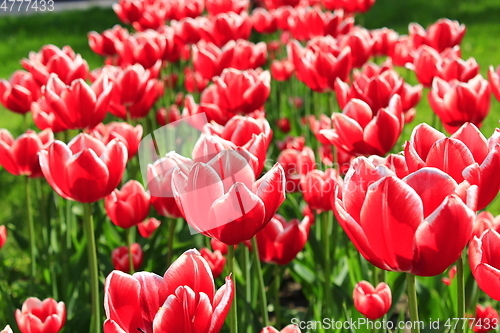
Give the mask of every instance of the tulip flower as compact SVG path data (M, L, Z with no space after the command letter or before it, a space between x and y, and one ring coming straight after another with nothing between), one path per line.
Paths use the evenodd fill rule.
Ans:
M383 165L389 169L396 174L398 178L402 178L406 177L409 173L407 164L403 155L390 154L386 157L382 157L375 155L368 157L368 159L374 166Z
M139 20L143 15L144 10L144 6L147 2L139 0L120 0L119 2L113 5L113 10L117 15L120 20L124 23L129 24Z
M290 120L287 118L281 118L276 121L276 124L279 130L283 133L289 133L291 130L291 125L292 127Z
M264 327L261 331L260 333L301 333L301 330L295 325L288 325L280 331L279 331L275 328L271 326Z
M11 329L10 325L8 325L1 331L0 332L1 333L13 333L12 329Z
M169 9L166 16L167 19L180 21L180 20L187 17L194 18L200 16L204 10L205 6L205 1L201 0L181 0L179 1L169 2Z
M303 41L309 40L314 37L329 36L335 37L349 33L354 25L354 18L347 15L342 11L331 12L323 11L318 7L299 7L292 11L288 19L288 28L293 37L298 40Z
M366 102L358 99L351 99L344 108L342 113L334 113L332 116L332 129L325 129L320 131L331 143L339 149L347 153L354 155L384 155L390 151L396 143L403 130L404 120L402 109L401 99L399 95L393 95L389 102L388 107L377 110L372 110Z
M348 78L352 65L351 49L348 47L344 48L340 48L336 40L331 37L319 37L309 41L305 49L298 42L294 41L290 42L287 46L288 57L290 58L294 65L297 78L304 83L310 88L318 92L323 92L329 89L333 89L336 78L339 78L344 81Z
M7 240L7 236L8 234L7 229L4 225L0 225L0 248L2 248L5 244Z
M420 83L427 87L431 87L434 78L439 77L446 81L457 80L461 82L467 82L475 77L479 74L479 66L474 58L469 58L468 60L464 60L451 54L447 56L426 45L422 45L416 52L412 67Z
M206 260L209 265L212 272L214 278L218 278L222 273L224 269L226 263L226 259L222 254L220 251L216 250L212 252L210 249L206 248L202 248L200 251L201 256Z
M28 129L24 134L15 139L11 135L7 130L0 129L0 164L5 170L14 175L25 175L34 178L41 177L42 173L39 162L38 153L49 146L53 141L54 137L52 131L48 129L38 133Z
M33 104L33 108L37 109L37 113L53 114L60 126L66 129L75 129L92 128L104 120L111 97L111 93L113 85L108 79L107 75L102 75L90 86L81 79L74 80L70 86L65 85L55 74L51 74L41 98Z
M301 178L308 173L316 168L314 152L308 147L304 147L300 150L296 149L288 149L282 150L277 159L277 161L282 167L285 173L286 179L286 192L291 193L296 192L301 190Z
M175 168L172 177L172 190L178 206L186 220L193 229L207 236L215 238L229 245L235 245L243 241L250 239L268 223L285 198L285 175L282 167L278 163L256 181L254 171L242 152L234 150L224 150L206 163L200 162L194 163L191 168Z
M248 40L252 30L252 21L246 12L239 14L232 12L228 13L222 13L210 18L203 17L199 18L199 31L201 39L214 44L219 47L221 47L231 40L243 39Z
M201 40L200 29L200 23L199 19L185 18L179 21L171 21L170 25L173 29L175 34L175 38L183 45L195 44Z
M101 123L96 126L93 130L89 131L89 135L93 136L101 141L105 144L107 144L114 139L117 139L125 144L128 152L128 158L129 160L137 154L140 141L142 137L143 131L142 125L138 124L135 127L127 123L123 122L112 122L105 125Z
M425 30L422 26L417 23L410 23L409 28L409 35L415 48L416 49L422 45L428 45L441 52L448 48L452 48L455 46L460 44L465 34L466 30L465 25L461 24L457 21L453 21L448 19L440 19Z
M109 195L105 197L104 207L108 216L113 223L118 226L125 229L133 227L143 221L148 216L150 205L150 194L146 192L141 184L134 180L130 180L122 186L121 190L116 189Z
M488 229L492 229L498 232L500 231L500 215L495 217L490 212L486 211L482 211L477 214L473 229L473 236L480 237L483 232Z
M116 45L126 39L129 35L128 30L120 25L116 25L111 29L106 30L100 34L94 31L89 32L88 35L89 45L92 50L99 55L104 56L113 56L117 54Z
M386 56L392 53L394 49L395 45L399 38L399 36L397 32L391 29L387 28L380 28L382 29L377 29L369 31L371 35L373 41L372 52L374 56Z
M210 79L221 74L224 69L230 67L230 64L234 55L234 42L227 44L221 48L210 42L201 41L194 45L193 44L192 53L194 69L206 79Z
M392 301L392 297L390 287L384 282L379 283L375 289L368 281L362 281L357 283L354 289L353 294L354 305L357 310L366 317L371 320L375 320L384 316L390 309Z
M368 60L372 54L372 47L374 42L371 37L369 33L365 28L355 27L348 33L338 37L339 43L341 49L348 47L350 47L351 51L352 63L352 67L359 68L363 66Z
M204 78L199 72L194 71L189 67L185 67L184 72L184 86L187 92L194 93L199 93L205 90L205 89L209 83L209 80Z
M330 201L335 194L335 188L337 184L342 188L343 181L336 170L330 168L325 171L315 170L310 171L304 176L302 176L300 183L300 188L306 202L311 209L323 211L323 212L333 210Z
M22 66L33 75L33 77L40 86L46 85L51 73L56 74L59 79L67 85L70 85L73 80L80 79L85 80L89 73L89 68L87 62L82 58L80 54L76 54L70 46L65 46L61 49L53 45L44 45L38 53L30 52L28 58L21 61Z
M115 270L107 277L105 285L105 311L107 319L104 323L104 333L153 332L187 332L195 330L201 333L218 333L223 325L234 297L234 285L230 276L226 277L225 284L216 293L213 278L208 262L195 250L188 250L176 260L165 273L163 277L147 272L141 272L130 275ZM183 306L188 303L192 306Z
M117 52L119 56L120 62L123 65L141 64L145 69L153 68L157 63L157 62L162 60L165 53L166 46L166 39L159 32L151 30L145 30L147 31L138 32L132 35L127 36L121 43L117 44Z
M500 101L500 65L496 70L491 65L488 71L488 80L492 91L496 99Z
M145 238L149 238L154 232L160 226L161 222L155 218L149 218L138 224L138 230L140 235Z
M461 183L465 180L470 184L478 186L478 195L477 210L484 209L496 196L500 189L500 180L497 176L497 171L500 167L500 130L496 130L494 134L487 140L474 124L466 123L448 139L442 133L425 124L419 125L413 130L410 141L405 144L405 158L409 171L413 172L425 166L438 168L451 176L457 183Z
M41 169L49 185L61 196L66 199L86 203L98 201L112 192L120 182L127 162L127 151L125 145L116 139L105 145L98 140L86 134L80 134L70 141L68 145L58 140L54 141L47 149L40 152L39 157Z
M448 286L450 286L455 277L457 273L457 267L458 266L454 265L448 270L448 277L445 277L441 279L444 284Z
M253 10L251 18L252 20L254 30L262 34L270 34L276 31L278 27L277 26L277 21L275 16L270 12L263 8L259 7Z
M394 44L393 48L388 50L388 54L392 61L394 65L399 66L405 66L409 64L413 63L414 60L415 50L412 39L407 36L400 36L398 40Z
M349 13L365 13L375 4L375 0L321 0L327 10L337 10L341 9Z
M415 107L420 100L422 92L422 85L412 86L407 83L389 66L378 66L374 64L367 64L359 71L354 71L354 79L351 86L337 78L335 84L335 91L340 108L344 109L348 101L354 98L362 100L368 104L372 110L377 110L387 107L391 98L396 94L401 96L402 110L406 118L408 114L414 113L411 109Z
M164 126L171 123L175 122L181 119L181 113L177 105L173 105L168 108L159 108L156 113L156 120L159 126Z
M290 61L285 59L285 60L280 61L276 60L273 60L270 67L270 70L272 78L278 81L285 81L289 80L294 72L295 69L293 63Z
M239 14L244 11L246 11L249 6L250 0L206 0L205 2L206 10L210 15L215 16L221 13L226 13L233 12Z
M405 272L421 276L434 276L440 274L459 258L462 251L469 241L475 216L474 211L466 205L464 201L475 208L476 187L459 186L450 176L435 168L423 168L400 179L383 164L376 167L362 156L353 160L351 167L344 180L342 199L336 198L334 204L334 211L339 223L365 259L379 268L391 271Z
M294 219L288 222L281 216L276 214L269 222L256 236L260 260L269 263L274 263L280 265L286 265L294 259L300 251L302 251L308 239L311 223L310 217L306 216L301 221Z
M262 109L270 93L270 74L268 71L256 70L249 70L241 71L229 68L223 71L220 77L213 78L214 83L204 90L200 99L200 110L191 113L196 113L206 112L208 120L213 120L222 125L226 124L228 120L237 114L247 114Z
M17 324L21 333L57 333L64 327L66 320L66 308L64 302L58 302L51 298L48 298L42 301L40 299L33 297L29 297L23 304L21 310L17 309L15 312L15 316Z
M166 156L159 159L152 164L148 165L147 175L148 183L147 187L151 195L151 203L159 215L175 218L184 217L174 198L172 187L172 174L176 166L179 166L183 168L191 168L192 161L174 152L169 152Z
M25 114L31 110L31 103L36 100L37 100L40 94L40 86L34 79L31 73L19 70L13 73L9 80L0 79L0 103L7 109L20 114Z
M483 333L490 332L496 330L499 326L500 317L498 313L491 305L484 307L477 303L476 308L476 312L470 325L475 333Z
M138 270L142 266L143 258L143 251L141 246L137 243L130 244L130 251L128 246L122 246L117 248L113 250L111 256L113 265L115 270L118 270L126 273L130 273L130 264L129 253L131 253L134 270Z
M499 252L498 244L500 244L500 234L492 229L488 229L479 237L474 237L469 245L468 255L471 271L479 287L490 297L498 301L500 300L500 287L499 283L500 271L500 266L497 259Z
M163 84L158 80L154 78L151 72L138 64L130 65L122 69L117 67L108 66L104 67L102 72L106 73L113 84L113 89L111 93L111 98L109 107L109 111L117 117L124 119L136 119L145 117L156 102L163 93Z
M440 119L444 127L449 133L453 133L461 127L464 123L468 122L472 123L478 127L481 127L483 121L486 117L490 108L490 90L488 82L481 75L477 75L476 77L465 83L454 80L447 82L439 78L435 79L432 84L432 88L429 93L428 97L430 106Z

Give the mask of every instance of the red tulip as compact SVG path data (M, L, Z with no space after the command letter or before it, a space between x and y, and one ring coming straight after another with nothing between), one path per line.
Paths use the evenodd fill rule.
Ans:
M220 254L226 255L228 252L228 245L214 238L212 238L211 237L210 242L213 252L218 251L222 253Z
M224 269L226 261L226 259L222 254L220 251L216 250L213 252L211 251L207 248L202 248L200 251L201 256L206 260L209 265L212 272L214 278L218 278L222 273Z
M334 210L337 220L361 254L372 264L384 270L406 272L421 276L434 276L442 273L458 258L470 239L475 214L464 202L468 202L471 207L475 206L476 187L459 186L450 176L435 168L424 168L401 179L383 165L376 167L365 158L361 157L353 160L351 167L344 180L344 186L342 190L342 199L336 199Z
M362 13L366 12L375 4L375 0L353 0L355 1L349 0L321 0L327 10L337 10L341 9L346 11L348 13Z
M383 165L389 169L396 174L398 178L402 178L406 177L410 173L407 166L406 161L403 155L390 154L386 157L382 157L375 155L370 156L368 159L374 166Z
M269 326L263 328L260 333L301 333L301 331L297 326L293 325L288 325L280 331L279 331L273 327Z
M25 175L32 178L41 177L42 173L39 162L38 153L49 146L53 142L54 138L52 131L48 129L39 133L29 130L16 139L15 140L7 130L0 129L0 164L5 170L14 175Z
M492 91L496 99L500 101L500 65L496 70L491 65L488 72L488 80Z
M113 5L113 9L115 13L116 13L118 17L123 23L130 24L139 20L140 20L143 15L144 10L144 6L149 3L147 1L137 0L120 0L119 2Z
M256 234L256 238L259 251L260 260L269 263L274 263L280 265L286 265L293 260L304 247L308 239L310 227L312 223L309 217L305 216L302 221L295 219L288 222L281 216L276 214L262 230Z
M10 325L8 325L1 331L0 332L1 333L13 333L12 329L11 329Z
M205 6L205 1L201 0L179 0L175 1L168 1L169 6L169 10L166 17L171 20L176 20L178 21L182 19L187 17L194 18L199 16L203 13Z
M333 13L328 11L324 12L318 7L300 7L292 10L288 18L288 28L293 37L298 40L303 41L309 40L315 37L330 36L335 37L349 33L354 25L354 18L344 14L344 11L337 11Z
M289 119L287 118L281 118L276 121L276 124L280 131L285 134L290 132L291 130L291 124Z
M347 153L355 155L384 155L390 151L396 143L403 130L404 120L400 95L395 94L390 100L388 107L377 110L372 110L368 104L361 100L357 99L351 99L344 108L342 113L334 113L332 116L333 129L325 129L320 131L329 141L339 149Z
M387 107L392 97L396 94L401 96L402 110L406 115L414 113L411 109L415 107L420 100L422 92L422 85L412 86L407 83L389 66L378 66L374 64L367 64L359 71L354 71L354 79L351 86L337 78L335 84L335 91L340 108L344 109L348 101L354 98L360 99L368 104L372 110L377 110Z
M54 118L53 132L61 128L66 129L75 129L92 128L104 120L111 97L113 85L108 79L107 75L101 75L90 87L83 79L78 79L72 82L70 86L65 85L55 74L51 74L41 98L37 102L33 103L33 114L35 123L38 127L37 120L38 117L47 118L52 114Z
M126 273L130 273L129 246L122 246L113 250L111 255L112 257L112 262L115 270L118 270ZM134 270L138 270L142 266L143 260L143 251L139 243L133 243L130 247L130 252L131 252Z
M117 67L105 66L102 72L106 73L113 85L113 89L111 93L111 98L109 107L109 111L114 115L122 119L136 119L145 117L156 102L163 95L163 85L161 81L154 78L152 73L139 64L130 65L122 69Z
M273 79L274 79L278 81L286 81L290 79L295 70L294 66L292 62L286 59L284 60L273 60L270 67L270 71Z
M286 177L286 191L289 193L300 191L301 178L308 173L316 168L314 152L308 147L304 147L300 150L294 149L288 149L282 150L277 159L278 163L282 166Z
M247 114L262 109L270 93L270 74L268 71L254 70L249 70L241 71L229 68L224 70L220 77L213 78L213 84L203 91L200 101L200 108L197 112L205 112L209 121L213 120L223 125L236 114Z
M130 35L120 43L116 45L116 49L119 56L121 65L128 65L139 64L143 66L144 68L149 69L155 66L157 62L163 59L167 45L167 39L158 32L153 30L145 30L147 31L138 32L132 35Z
M116 139L124 143L127 148L129 160L137 154L140 141L141 141L143 130L142 125L138 124L135 127L127 123L123 122L112 122L106 125L101 123L96 126L92 131L89 131L89 134L103 142L104 144L108 144L111 140Z
M293 9L292 7L295 7L301 4L301 0L264 0L265 7L269 10L274 9L279 9L285 7L287 7Z
M373 41L372 52L373 56L386 56L393 53L395 45L400 37L397 32L391 29L387 28L380 28L382 29L377 29L369 31L370 34Z
M457 268L456 265L453 265L448 271L448 277L442 278L442 282L448 286L450 286L455 277L457 272Z
M281 165L276 165L256 182L254 171L245 157L241 152L233 150L224 150L206 163L196 161L190 169L175 168L172 178L172 188L178 206L191 227L207 236L215 238L229 245L234 245L251 238L267 224L285 198L285 176Z
M175 122L181 119L181 114L177 105L173 105L168 108L159 108L156 113L156 120L159 126L164 126L171 123Z
M7 229L4 225L0 225L0 248L2 248L5 244L7 240L7 236L8 234Z
M492 306L488 306L484 307L478 304L477 304L476 308L476 312L472 322L471 327L473 328L473 332L480 333L484 333L496 330L499 326L500 317L498 313Z
M190 18L185 18L179 21L171 21L170 25L173 29L175 34L175 38L178 40L181 45L196 44L201 39L200 30L201 18L194 19Z
M54 141L46 150L42 150L39 155L41 169L47 181L56 192L65 199L86 203L98 201L112 192L120 182L127 162L127 151L125 145L116 139L105 145L98 140L86 134L80 134L67 145L60 141Z
M33 297L29 297L23 304L21 310L17 309L15 312L16 321L21 333L57 333L64 327L66 320L66 308L64 302L58 302L51 298L48 298L42 301L40 299Z
M207 11L210 15L215 16L222 13L226 13L233 12L237 14L247 10L249 6L250 0L205 0L205 4Z
M426 45L422 45L416 52L413 64L414 70L418 80L422 84L426 87L431 87L434 78L439 77L446 81L457 80L461 82L467 82L475 77L479 74L479 66L474 58L470 58L466 61L457 57L445 57L434 49Z
M244 40L240 39L235 42L230 41L225 45L234 48L234 55L231 62L230 67L240 70L255 69L262 66L266 63L268 57L267 48L267 44L264 42L260 42L255 44L251 42Z
M294 65L297 78L315 91L322 92L329 89L333 89L336 78L339 78L344 81L348 78L352 65L352 60L351 51L349 47L341 49L333 37L321 37L309 41L306 48L302 48L297 41L293 41L287 45L288 55Z
M13 73L9 80L0 79L0 102L5 108L17 113L24 114L31 110L31 103L36 100L37 100L40 94L40 86L34 79L31 73L19 70Z
M211 42L217 46L221 47L231 40L243 39L247 40L250 36L252 28L252 22L246 12L244 12L239 15L232 12L230 13L222 13L210 18L203 17L199 18L199 31L202 39L208 42Z
M65 46L61 49L53 45L44 45L38 53L30 52L28 59L24 59L20 62L26 70L30 72L37 83L41 86L45 85L47 82L51 73L57 74L58 78L67 85L70 85L74 80L79 79L85 80L88 76L89 70L87 62L82 58L80 54L76 54L70 46Z
M371 36L367 30L363 28L355 27L348 33L344 35L338 37L339 43L341 49L348 47L350 47L351 51L352 63L352 67L359 68L363 66L368 60L372 54L372 47L374 43Z
M132 227L142 222L148 216L150 205L150 194L146 192L141 184L134 180L130 180L122 186L121 190L116 189L109 195L105 197L105 202L104 204L107 215L114 224L124 229Z
M415 48L416 49L422 45L428 45L441 52L448 48L452 48L455 46L460 44L465 34L466 30L465 25L461 24L457 21L452 21L448 19L440 19L425 30L424 28L417 23L410 23L409 28L409 35Z
M218 333L223 325L234 297L234 285L230 276L226 277L225 284L216 293L213 278L208 262L195 250L188 250L172 264L163 277L147 272L136 273L132 276L115 270L107 277L105 285L105 311L107 319L104 324L104 333L124 333L141 331L149 333L154 332L183 332Z
M193 61L194 69L206 79L211 79L212 77L220 75L225 68L230 67L234 53L234 43L227 44L221 48L210 42L201 41L194 45L193 46Z
M394 44L393 48L389 50L388 54L395 66L405 66L409 64L413 63L414 59L415 50L412 39L407 36L400 36L398 40Z
M379 283L375 289L368 281L362 281L357 283L354 289L353 294L354 305L357 310L366 317L371 320L375 320L384 316L390 309L392 302L392 296L390 287L384 282Z
M161 222L155 218L149 218L138 224L138 230L140 235L145 238L149 238L154 232L160 226Z
M496 176L500 166L500 130L496 130L488 141L473 124L465 124L449 138L442 133L425 124L419 125L413 130L410 141L405 144L405 157L410 173L426 166L438 168L451 176L457 183L461 183L465 180L470 184L478 186L478 210L484 209L496 196L500 189L500 178Z
M102 56L113 56L117 54L116 45L122 42L128 38L129 34L127 29L119 25L115 25L112 29L105 30L102 34L92 31L88 33L89 47L96 53Z
M183 217L183 215L176 203L172 188L172 174L175 168L178 166L182 168L191 169L193 161L174 152L170 152L163 157L148 165L147 175L148 183L147 187L151 195L151 203L157 212L163 216L175 218Z
M315 170L310 171L304 176L302 176L300 184L301 191L308 206L313 210L328 211L333 210L330 201L333 196L335 196L335 189L336 185L342 186L344 182L336 170L330 168L325 171Z
M270 34L276 31L278 27L277 24L277 20L274 14L261 7L253 9L251 17L253 24L254 30L262 34Z
M495 217L490 212L486 211L482 211L477 214L473 229L473 236L480 237L485 230L490 229L496 230L498 233L500 230L500 215Z
M500 234L492 229L488 229L479 237L474 236L469 246L468 254L471 271L479 287L490 297L498 301L500 300L500 288L499 284L500 278L500 266L498 262L498 258L500 239Z
M205 78L198 72L194 71L189 67L185 67L184 70L184 85L187 92L194 93L199 93L205 90L205 89L209 83L209 80Z

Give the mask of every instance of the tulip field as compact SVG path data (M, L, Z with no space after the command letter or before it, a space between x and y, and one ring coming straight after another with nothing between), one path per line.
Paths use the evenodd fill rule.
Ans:
M0 333L157 333L456 332L499 332L500 322L500 42L500 4L495 0L425 2L419 0L118 0L112 8L18 16L0 16L0 313Z

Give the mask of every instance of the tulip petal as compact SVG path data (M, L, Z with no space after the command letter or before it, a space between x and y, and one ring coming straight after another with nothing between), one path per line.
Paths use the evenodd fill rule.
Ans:
M212 321L208 333L218 333L221 329L228 314L234 298L234 283L229 275L225 280L225 284L218 290L214 297L213 304L213 310Z
M436 142L432 147L426 160L427 167L435 167L443 171L448 174L459 183L463 181L462 171L468 166L474 163L473 157L470 151L465 144L458 140L446 138Z
M286 197L285 190L285 173L282 166L280 164L276 163L271 169L258 180L255 183L253 192L263 201L265 208L265 214L264 223L267 223L274 215Z

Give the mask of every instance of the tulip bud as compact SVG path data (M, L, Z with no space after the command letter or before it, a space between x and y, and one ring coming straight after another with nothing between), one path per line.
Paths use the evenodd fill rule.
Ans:
M161 222L155 218L149 218L138 224L138 230L141 236L145 238L149 238L159 226L160 226Z
M200 251L201 256L208 262L214 278L218 278L222 273L224 269L226 261L226 259L222 254L221 252L217 250L213 252L211 251L207 248L202 248Z
M375 289L368 281L360 281L355 287L353 294L354 305L357 310L366 317L371 320L375 320L385 315L390 309L392 300L391 291L388 285L383 282L379 283Z
M112 222L116 225L122 228L129 228L138 224L146 218L149 212L150 204L150 194L144 190L143 186L138 182L134 180L130 180L122 186L121 190L116 189L109 195L105 199L105 207L106 213Z
M15 318L21 333L37 333L41 332L48 333L57 333L64 327L66 320L66 308L63 302L58 302L51 298L48 298L42 301L40 299L33 297L29 297L23 304L21 310L17 309L15 312Z
M122 246L117 248L112 251L112 262L115 269L126 273L130 272L129 246ZM143 261L143 251L141 246L137 243L133 243L130 247L130 254L132 255L132 259L134 270L138 270L141 266Z
M479 304L477 304L476 308L476 312L474 317L471 323L471 327L473 328L473 332L480 333L484 333L492 331L498 329L499 325L500 318L498 313L491 305L484 307Z

